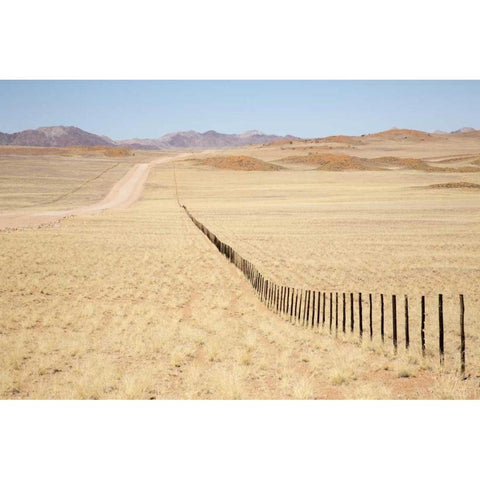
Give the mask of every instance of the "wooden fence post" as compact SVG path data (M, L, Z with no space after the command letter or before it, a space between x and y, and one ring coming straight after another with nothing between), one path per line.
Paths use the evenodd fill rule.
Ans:
M332 331L332 324L333 318L332 311L333 295L331 291L329 297L330 301L329 304L330 308L329 317L329 329L331 333Z
M346 295L343 291L342 299L343 297L343 311L342 326L342 330L345 335L346 331Z
M276 291L275 306L275 310L278 314L279 313L280 297L280 286L276 285Z
M301 321L302 313L302 307L303 295L303 291L301 288L300 293L299 304L298 319L298 323L302 322Z
M369 293L369 326L370 340L374 339L373 338L373 327L372 308L372 295L373 294Z
M315 291L313 291L312 300L313 300L312 307L312 315L311 326L313 329L315 324L316 310L315 311L316 304L315 300L316 298Z
M360 292L358 297L359 313L359 334L361 340L363 336L363 328L362 309L362 295Z
M313 291L309 290L308 301L307 321L307 323L306 327L308 328L310 326L311 322L311 317L313 317L314 311L313 313L312 300L312 292Z
M409 315L408 302L408 298L406 294L405 297L405 346L407 350L409 347Z
M311 304L311 290L308 290L307 298L306 311L306 322L305 327L308 328L310 323Z
M353 293L350 293L350 316L350 329L353 334L354 331L354 302Z
M303 308L304 297L304 293L303 289L300 290L299 307L299 311L298 320L300 325L302 325L302 316L303 312L302 308Z
M422 354L424 357L426 352L425 337L425 296L422 296L421 299L421 340Z
M307 301L306 320L306 325L304 326L308 327L309 326L310 318L310 313L311 295L311 290L308 290Z
M443 295L439 293L439 346L440 362L443 366L444 362L444 330L443 307Z
M285 308L286 308L285 312L288 316L288 314L290 311L290 287L287 287L287 302Z
M384 296L382 292L380 299L381 298L381 337L383 343L384 341Z
M307 290L305 293L305 310L303 316L303 317L305 320L305 327L308 327L308 317L310 313L310 290Z
M321 298L321 291L317 292L317 328L319 328L320 324L320 316Z
M460 303L460 335L461 339L460 354L461 368L460 368L462 379L465 375L465 339L464 316L464 297L461 293L459 297Z
M322 317L322 327L324 327L326 319L326 292L323 292L323 300Z
M275 285L275 292L274 305L274 309L278 314L279 296L279 287L276 283Z
M295 291L296 289L292 287L291 291L290 308L290 320L291 324L293 320L293 315L294 299Z
M307 320L308 323L307 312L308 314L308 290L305 291L304 302L303 311L302 322L302 326L304 326Z
M338 331L338 292L336 292L335 295L335 326L336 334Z
M297 323L297 315L298 297L298 289L295 289L295 307L293 311L293 323Z
M392 295L392 313L393 333L393 343L395 355L397 352L397 327L396 306L396 295Z

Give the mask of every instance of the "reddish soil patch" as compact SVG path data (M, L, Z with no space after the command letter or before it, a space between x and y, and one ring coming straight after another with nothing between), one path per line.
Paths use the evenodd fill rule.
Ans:
M392 129L377 133L366 135L366 137L371 138L375 138L391 140L412 140L416 141L435 140L436 138L435 136L426 132L414 130L406 129Z
M224 157L214 157L203 159L194 159L198 165L202 165L211 166L220 169L247 171L267 171L282 170L283 167L276 165L248 156L228 156Z
M342 135L334 135L336 136L331 136L320 138L319 141L321 143L341 143L351 145L356 145L365 144L362 140L357 137L348 136Z
M332 154L326 153L324 154L313 154L301 156L296 156L286 157L280 160L282 162L292 164L303 164L318 167L316 169L333 171L348 170L373 170L380 169L372 166L368 160L343 154Z
M434 168L430 167L423 161L418 159L410 158L388 157L380 157L369 160L372 165L376 165L380 169L390 169L394 168L397 169L420 170L439 170Z
M390 170L394 169L405 170L416 170L432 172L460 173L475 172L480 171L480 168L475 166L465 166L456 168L452 167L438 167L430 165L423 160L412 158L388 157L381 157L368 159L342 154L319 153L300 156L292 156L281 159L280 162L292 164L301 164L315 166L320 170L338 171L347 170L367 170L371 171L380 170Z

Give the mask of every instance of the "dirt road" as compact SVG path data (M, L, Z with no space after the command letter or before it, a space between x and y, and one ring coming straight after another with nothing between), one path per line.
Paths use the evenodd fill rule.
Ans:
M150 171L153 165L169 162L177 157L170 157L168 158L155 160L149 163L140 163L133 166L122 179L115 184L107 195L99 202L92 205L66 210L50 211L38 213L9 213L0 215L0 230L5 229L13 229L35 227L54 224L67 217L93 213L102 211L108 209L121 207L126 208L138 200L141 195Z

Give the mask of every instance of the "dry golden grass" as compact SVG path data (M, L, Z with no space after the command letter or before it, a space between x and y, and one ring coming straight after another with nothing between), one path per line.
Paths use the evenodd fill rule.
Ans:
M148 162L152 159L168 155L168 153L148 152L135 152L135 156L131 155L111 156L117 149L98 147L73 147L66 149L31 147L9 147L0 147L0 212L8 212L16 210L23 212L68 208L92 204L102 199L116 182L121 179L134 164L141 162ZM68 156L62 155L61 151L69 151ZM89 155L81 154L88 151ZM104 154L104 150L111 153Z
M471 193L461 190L411 189L451 181L479 182L480 174L407 171L342 172L281 170L269 172L214 170L178 163L177 175L181 200L198 219L247 258L253 261L267 277L285 285L331 291L373 292L377 314L379 293L399 295L399 355L393 357L391 344L390 305L386 299L387 343L380 342L377 323L373 343L358 340L358 334L329 333L328 328L304 328L272 313L261 303L238 270L225 260L176 204L172 168L168 165L154 167L142 197L133 207L64 220L56 227L0 233L0 394L2 398L195 398L217 399L478 398L480 394L477 359L480 352L479 301L480 224L477 205L473 204ZM467 346L467 381L458 377L458 310L457 293L466 294ZM440 369L436 347L436 294L445 293L446 337L447 352L445 366ZM427 355L423 359L418 347L419 294L427 295ZM412 349L403 348L402 298L405 293L411 298ZM265 160L272 160L272 151L267 149Z
M221 239L255 264L266 277L281 285L323 291L354 293L363 292L364 325L367 325L368 293L373 294L374 330L378 339L380 294L385 294L386 329L388 345L391 350L391 294L397 294L400 351L403 355L404 294L409 296L411 351L420 359L420 297L425 294L427 303L427 358L433 366L438 360L438 328L437 311L438 293L444 294L445 308L447 365L450 372L456 370L459 364L459 293L464 293L467 304L467 362L476 374L480 374L475 359L480 350L480 332L475 320L480 308L478 270L474 267L480 263L480 223L469 191L416 189L411 187L426 186L433 180L467 179L468 175L410 171L366 172L329 172L313 171L277 172L268 177L255 173L239 178L225 172L221 177L206 172L201 178L195 178L186 171L179 171L182 199L192 213ZM476 173L469 178L479 180Z
M97 146L83 146L61 147L38 147L16 146L12 146L0 146L0 156L10 156L14 155L27 156L73 156L77 155L84 156L90 156L121 157L132 156L136 153L131 149L119 147Z
M44 161L34 157L21 160L2 157L0 161L0 211L8 211L28 207L35 207L35 210L51 207L75 206L93 203L104 197L113 184L121 178L132 165L128 163L120 163L113 160L74 160L53 158Z

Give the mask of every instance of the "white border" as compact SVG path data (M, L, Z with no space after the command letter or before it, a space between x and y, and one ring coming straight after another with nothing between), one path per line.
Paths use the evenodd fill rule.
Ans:
M410 478L477 478L477 438L480 421L477 402L351 401L338 402L290 401L236 401L92 402L18 401L2 404L0 446L2 453L2 471L11 473L6 478L92 479L99 478L206 478L210 479L327 478L405 479Z
M344 0L328 1L298 0L294 2L257 0L230 1L218 0L160 2L151 0L123 1L87 0L73 3L62 0L19 0L2 4L2 27L0 31L2 50L0 78L57 79L292 79L480 79L478 56L478 2L471 0L406 0L399 2L384 0Z
M213 0L164 2L139 0L135 2L89 1L80 2L19 0L2 4L0 79L462 79L480 79L478 56L478 13L475 1L371 1L255 1L229 2ZM478 475L475 463L479 422L477 402L35 402L5 401L0 404L2 471L4 478L230 478L420 478L471 478Z

